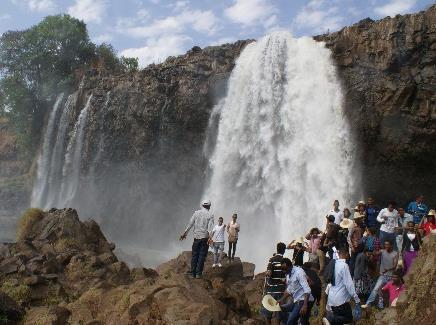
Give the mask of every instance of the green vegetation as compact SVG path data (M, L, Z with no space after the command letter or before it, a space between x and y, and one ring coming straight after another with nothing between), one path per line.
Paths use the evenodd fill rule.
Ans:
M31 295L31 291L29 286L21 284L15 284L9 281L5 281L1 286L1 290L9 296L19 304L21 305L30 301Z
M9 31L0 36L0 117L5 115L15 128L20 147L31 156L38 145L47 112L60 92L64 91L69 92L78 82L88 68L107 69L118 72L135 71L138 67L138 60L133 58L118 58L112 46L107 44L96 45L90 41L85 23L68 15L58 15L47 17L38 24L28 29L21 31Z
M20 219L17 228L17 239L18 241L23 240L27 238L34 233L34 228L35 224L43 218L43 211L39 209L35 208L31 208L27 210L26 210Z

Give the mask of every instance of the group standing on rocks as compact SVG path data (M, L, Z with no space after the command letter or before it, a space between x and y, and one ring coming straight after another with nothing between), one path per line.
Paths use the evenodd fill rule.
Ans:
M397 210L395 202L389 202L386 208L380 209L375 205L373 198L368 198L367 202L359 201L352 215L348 207L340 211L338 199L334 201L332 210L326 215L325 229L312 228L307 235L291 242L287 245L281 242L276 245L276 253L270 258L267 268L261 312L268 324L274 319L286 325L309 324L310 315L318 316L323 288L327 296L326 311L323 320L324 324L346 324L361 317L361 308L368 308L374 304L380 309L385 306L384 292L386 292L388 304L395 307L398 296L405 290L403 277L410 269L419 252L423 237L429 235L436 227L434 210L430 210L423 202L423 196L419 195L405 209L400 206ZM213 267L220 267L225 247L225 231L228 235L228 256L229 262L234 259L240 226L237 220L237 214L233 214L232 219L227 225L221 216L214 225L214 217L210 210L211 204L210 200L204 200L201 210L195 211L180 239L185 239L189 231L193 229L194 239L192 247L191 274L192 278L201 278L209 246L214 250ZM292 259L285 257L286 250L293 250ZM354 299L354 311L350 303Z

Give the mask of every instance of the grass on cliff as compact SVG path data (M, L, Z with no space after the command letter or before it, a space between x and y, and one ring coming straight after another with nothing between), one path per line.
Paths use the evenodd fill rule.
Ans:
M34 234L36 224L44 217L43 210L35 208L30 208L24 212L20 219L18 223L16 236L18 241L26 239L30 237Z
M0 289L6 294L9 296L19 304L21 305L30 301L31 297L31 291L29 286L21 284L16 284L9 281L5 281L2 285Z

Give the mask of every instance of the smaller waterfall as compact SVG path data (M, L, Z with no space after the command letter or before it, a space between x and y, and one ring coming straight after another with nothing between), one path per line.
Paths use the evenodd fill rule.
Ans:
M80 180L80 170L82 154L84 135L87 119L88 112L92 98L92 95L90 95L76 122L68 144L62 174L62 182L60 191L61 195L57 203L61 206L66 206L71 203L75 196Z
M31 204L37 206L40 204L47 191L48 181L48 175L51 168L51 160L49 159L51 155L52 149L54 129L55 129L58 116L59 110L62 106L61 103L64 97L62 92L57 98L50 114L44 138L42 149L38 159L37 166L37 177L36 184L33 188L31 200Z

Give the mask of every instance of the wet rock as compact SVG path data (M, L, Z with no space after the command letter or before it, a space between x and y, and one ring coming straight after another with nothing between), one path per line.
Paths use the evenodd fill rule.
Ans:
M22 319L22 318L24 314L24 310L10 297L4 293L0 291L0 314L5 315L9 321L16 322L17 322Z
M34 286L40 284L45 284L45 277L37 275L33 275L29 277L24 279L24 284L30 286Z

